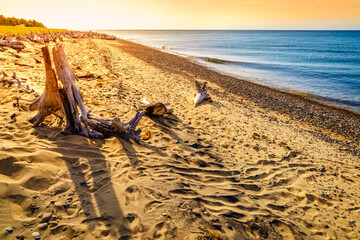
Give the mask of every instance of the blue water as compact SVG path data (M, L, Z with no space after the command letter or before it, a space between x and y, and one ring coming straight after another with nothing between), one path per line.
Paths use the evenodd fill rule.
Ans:
M211 68L265 85L280 89L307 93L326 98L327 102L351 108L356 111L360 111L360 31L256 31L236 30L226 31L218 30L214 31L210 30L130 30L117 31L103 31L121 38L133 40L148 45L180 54L194 57L195 61ZM225 64L217 64L205 61L206 57L226 60Z

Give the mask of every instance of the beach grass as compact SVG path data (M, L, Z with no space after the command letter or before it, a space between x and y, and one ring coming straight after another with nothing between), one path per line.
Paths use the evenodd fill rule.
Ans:
M66 29L56 29L52 28L36 27L32 27L14 26L0 26L0 34L8 35L9 34L27 34L31 32L60 32L69 31Z

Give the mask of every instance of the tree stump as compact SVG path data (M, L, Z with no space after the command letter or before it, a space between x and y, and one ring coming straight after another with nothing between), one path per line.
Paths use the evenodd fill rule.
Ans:
M75 83L76 76L71 69L67 60L64 49L62 45L56 45L53 49L53 57L57 75L62 84L62 88L59 88L55 72L51 66L51 60L48 47L42 48L45 62L46 78L45 91L40 97L31 104L30 110L39 110L38 114L29 121L36 122L35 126L39 125L47 116L56 111L61 109L66 118L66 126L63 133L70 134L76 134L94 138L100 138L110 136L130 137L138 141L141 130L135 130L138 124L145 112L141 111L136 113L135 117L128 122L122 123L118 117L110 120L91 114L91 110L87 111L85 107L79 90ZM80 117L79 115L78 106L80 109Z
M37 114L30 120L31 124L35 122L35 126L38 126L46 117L55 112L62 109L62 103L59 92L57 80L55 72L52 68L50 54L47 46L42 48L43 55L45 66L46 76L45 89L42 95L31 104L29 108L32 111L39 110Z

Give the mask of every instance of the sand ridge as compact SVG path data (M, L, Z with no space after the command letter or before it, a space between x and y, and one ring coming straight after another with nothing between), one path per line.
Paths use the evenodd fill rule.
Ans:
M36 113L27 111L27 107L35 97L24 93L20 93L20 112L14 105L19 90L14 86L10 87L1 84L0 135L0 230L10 226L15 228L12 234L1 232L1 238L10 239L22 235L31 239L31 232L39 231L42 239L206 239L217 234L223 239L356 239L360 238L359 158L335 142L326 141L321 135L328 135L342 143L345 137L294 119L288 116L259 106L247 98L234 94L212 82L208 83L208 90L213 100L194 108L193 97L196 92L193 80L206 81L205 75L191 74L191 64L182 63L186 75L150 64L124 50L133 46L130 42L83 39L65 41L64 46L71 66L77 75L93 74L102 77L82 79L77 83L84 99L85 106L100 115L128 120L135 114L130 106L138 104L143 97L150 101L170 102L175 114L164 117L144 117L139 124L140 129L151 131L151 138L138 144L121 139L92 140L79 136L67 136L59 134L64 124L53 115L37 128L33 128L27 120ZM1 53L1 69L10 74L14 71L38 92L42 92L45 74L42 63L36 64L33 57L41 58L40 45L27 43L27 51L19 53L20 60L35 67L21 67L13 64L14 56L12 50ZM36 216L45 212L53 212L54 218L50 221L46 230L38 230L41 219ZM66 205L61 208L55 207L55 201ZM150 62L153 49L148 49ZM16 122L10 118L15 113Z

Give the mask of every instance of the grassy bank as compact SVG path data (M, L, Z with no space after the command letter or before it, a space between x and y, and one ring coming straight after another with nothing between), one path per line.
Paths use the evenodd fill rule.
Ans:
M0 34L26 34L31 32L29 31L36 32L61 32L68 31L65 29L56 29L40 27L31 27L13 26L0 26Z

